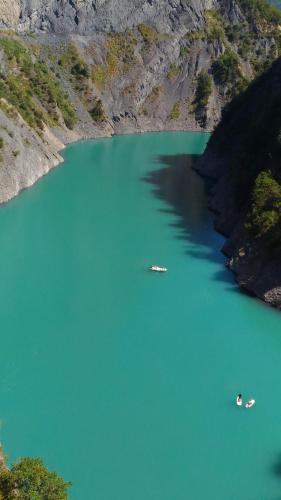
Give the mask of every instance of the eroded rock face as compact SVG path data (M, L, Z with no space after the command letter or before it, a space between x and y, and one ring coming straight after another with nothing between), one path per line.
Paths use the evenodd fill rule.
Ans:
M19 115L12 119L0 110L0 119L2 132L1 136L5 143L4 152L0 153L3 157L0 172L0 203L6 202L15 196L23 189L34 184L37 180L48 172L52 168L62 162L62 158L58 152L65 146L52 133L51 131L46 128L44 133L44 137L40 138L24 121Z
M0 26L13 28L17 28L20 20L21 6L20 0L0 0Z
M118 0L63 0L21 0L21 16L18 28L23 31L30 29L52 32L88 34L97 31L123 31L131 28L141 23L147 23L153 26L162 33L184 32L190 28L199 27L203 24L203 10L213 8L218 3L214 0Z

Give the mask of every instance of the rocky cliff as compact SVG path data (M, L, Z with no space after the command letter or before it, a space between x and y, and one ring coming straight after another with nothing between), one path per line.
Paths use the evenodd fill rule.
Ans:
M203 175L213 178L215 184L210 197L211 208L216 212L216 228L229 237L223 249L229 258L229 266L236 274L238 283L245 289L274 306L281 308L281 277L280 262L281 240L281 81L281 58L273 66L232 103L212 137L199 166L200 171Z
M204 11L216 6L216 0L133 0L125 0L119 1L111 0L23 0L12 0L17 6L14 10L14 24L18 25L18 30L38 30L57 33L78 33L82 35L91 34L97 31L101 32L124 31L143 23L151 25L159 32L173 33L185 32L187 27L202 27L204 23Z
M251 80L279 55L281 44L281 15L262 0L252 0L254 5L244 0L119 0L82 0L0 0L0 103L1 113L0 141L2 167L0 171L0 201L5 201L17 193L19 189L30 184L60 160L58 152L65 143L84 138L153 130L211 130L219 121L223 107L249 84Z

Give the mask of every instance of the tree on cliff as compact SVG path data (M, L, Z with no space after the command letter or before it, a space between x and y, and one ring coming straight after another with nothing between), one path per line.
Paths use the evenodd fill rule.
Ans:
M72 483L67 482L55 473L48 470L44 465L41 459L23 458L12 466L10 470L3 465L0 468L0 500L67 500L68 496L68 489Z

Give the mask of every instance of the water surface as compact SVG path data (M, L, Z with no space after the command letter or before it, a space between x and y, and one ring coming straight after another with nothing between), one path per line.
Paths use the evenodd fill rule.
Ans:
M0 417L2 421L2 440L10 460L20 456L41 456L49 467L73 482L71 500L281 500L281 314L238 292L220 254L222 238L214 232L201 179L191 170L192 156L203 152L208 135L187 133L165 133L121 137L77 144L66 149L64 164L0 210L0 305L1 327L0 376ZM232 401L239 390L247 398L254 397L258 402L251 411L237 408ZM162 276L148 272L147 266L154 263L167 266L170 272Z

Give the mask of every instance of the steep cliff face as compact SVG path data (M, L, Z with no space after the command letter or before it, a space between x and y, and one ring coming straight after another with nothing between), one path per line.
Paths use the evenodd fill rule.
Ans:
M8 1L4 0L0 0L0 26L3 27L17 28L19 24L21 9L20 1L18 0L12 0Z
M10 128L17 127L18 115L37 138L34 148L41 154L43 144L48 143L47 133L64 143L79 139L123 133L157 130L212 130L219 121L223 107L253 79L255 75L278 56L281 46L281 14L266 5L253 11L245 0L130 0L98 0L94 1L82 0L0 0L0 22L3 29L0 35L0 98L5 99L12 110L1 100L0 107L11 123ZM2 163L8 172L9 163L19 165L29 161L28 148L19 148L0 127L0 137L3 143ZM19 151L15 160L7 153L9 149ZM54 162L47 160L47 170ZM7 188L10 198L13 189ZM26 185L31 183L27 174Z
M281 60L279 59L270 70L257 80L248 90L232 103L210 141L206 152L200 163L200 172L204 175L211 177L215 180L215 186L210 198L210 205L217 214L216 221L217 228L229 237L223 250L229 257L229 266L236 274L238 282L244 288L276 307L281 308L281 274L280 263L281 241L281 70Z
M125 0L117 2L113 0L28 0L14 0L20 8L20 14L14 13L20 30L32 29L58 33L69 33L90 34L94 31L123 31L134 27L141 23L149 24L153 26L159 31L168 33L185 32L187 27L200 27L204 24L203 11L217 6L215 0L133 0L135 1Z

